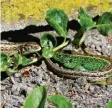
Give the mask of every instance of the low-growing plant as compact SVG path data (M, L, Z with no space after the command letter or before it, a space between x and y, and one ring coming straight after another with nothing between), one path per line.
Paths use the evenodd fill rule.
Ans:
M88 30L96 28L99 32L105 36L109 36L107 35L111 32L112 34L112 13L110 12L106 12L104 13L100 16L99 17L95 22L92 17L88 15L84 9L82 8L80 8L78 17L78 21L81 27L78 32L74 39L73 44L78 46L79 47L81 46L84 41L86 37L86 34L85 34Z
M37 88L34 88L28 95L25 100L24 104L22 108L44 108L45 104L47 100L51 103L57 108L73 108L73 106L69 100L65 97L59 94L51 95L52 96L47 96L47 90L45 86L41 86ZM106 105L106 108L112 108L112 99L110 99Z
M55 52L67 45L69 42L66 38L68 33L67 32L68 17L67 16L64 11L63 11L59 9L49 9L46 13L45 20L46 18L46 20L49 24L49 25L53 27L58 34L60 36L64 38L63 42L59 45L57 47L57 41L56 37L50 34L47 34L43 35L40 41L41 45L43 48L43 56L46 58L51 58L53 56L54 52Z
M67 38L68 32L67 30L68 18L65 12L64 11L59 9L53 8L54 9L50 9L46 12L45 19L48 23L49 25L53 27L53 28L58 34L57 38L58 37L62 37L63 38L63 42L60 43L62 44L57 44L59 40L59 39L56 38L56 36L52 36L54 35L48 33L43 35L41 39L40 38L40 42L42 49L42 56L46 58L52 58L55 53L56 52L66 46L71 42L72 44L76 46L81 47L86 37L86 31L96 28L97 29L105 36L106 35L108 35L108 33L112 32L112 13L110 12L106 12L99 16L98 20L94 21L92 17L88 15L84 9L82 8L80 8L79 12L78 21L81 27L78 31L77 35L75 36L73 41L69 41ZM39 60L36 58L28 58L24 55L20 54L18 54L11 56L7 55L3 53L1 53L0 65L1 69L0 71L5 71L10 75L15 72L20 65L25 66L36 62ZM75 25L74 26L75 28ZM10 65L11 64L13 65Z
M0 52L1 57L0 58L0 71L3 72L7 72L7 73L9 76L18 71L18 67L21 66L26 66L34 63L38 61L38 58L34 57L36 58L29 57L31 58L27 58L26 56L19 54L15 54L11 56L6 54L2 52Z
M64 11L57 9L49 9L46 13L45 20L46 18L46 20L49 24L51 26L55 29L59 36L60 36L64 38L64 41L58 46L56 46L57 41L55 36L54 38L54 36L49 34L45 35L43 35L43 36L40 41L41 41L41 45L43 48L43 56L47 58L49 58L53 56L53 53L69 44L68 40L67 42L67 37L68 33L67 30L68 18L66 14L65 15ZM96 28L97 30L105 36L108 36L108 33L112 32L112 13L110 12L106 12L104 13L100 16L99 17L95 22L92 17L88 15L84 9L82 8L80 8L78 17L78 21L81 27L78 31L78 32L74 38L74 39L75 40L71 41L73 45L75 45L77 47L81 47L81 46L84 41L86 37L86 33L88 30ZM74 26L75 28L75 25Z
M47 98L49 102L53 103L56 107L57 108L73 108L72 104L68 101L69 100L64 97L64 96L57 94L59 95L53 95L49 97L47 97L47 91L45 86L41 86L37 88L34 88L28 96L27 96L23 106L23 108L44 108L46 100Z

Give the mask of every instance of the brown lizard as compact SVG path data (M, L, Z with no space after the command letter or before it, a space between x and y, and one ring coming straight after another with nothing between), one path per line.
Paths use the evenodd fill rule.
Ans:
M105 60L109 61L110 64L109 67L101 71L97 72L87 72L79 71L75 71L68 69L63 68L56 65L51 59L46 59L45 57L45 61L50 70L51 70L56 74L62 77L69 78L74 79L72 78L76 78L82 76L88 77L86 78L89 80L98 80L107 78L111 76L112 76L112 58L105 57L101 56L92 56L94 57L98 57ZM32 52L38 51L42 48L35 42L29 42L21 43L5 42L1 42L1 51L6 52L4 53L9 53L10 55L12 54L21 52L23 54L31 53Z

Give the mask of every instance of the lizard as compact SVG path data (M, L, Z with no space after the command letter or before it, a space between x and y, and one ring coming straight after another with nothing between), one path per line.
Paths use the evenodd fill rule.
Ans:
M39 44L35 42L15 42L1 41L1 45L0 49L1 47L0 55L1 53L0 66L0 68L1 66L0 71L3 72L5 71L9 76L18 71L18 67L21 66L26 66L34 63L38 61L39 59L38 55L36 53L41 50L41 48Z
M16 42L1 41L0 45L1 43L1 51L7 54L12 55L16 53L21 53L22 55L26 55L31 53L40 51L41 49L40 45L38 43L34 42L18 42L14 43Z
M112 77L111 78L112 74L112 58L104 57L102 56L84 55L82 56L87 56L94 57L105 60L109 62L109 67L108 67L105 69L101 71L97 72L93 72L89 73L91 72L75 71L70 69L66 69L56 65L51 59L47 58L44 59L49 69L53 71L51 72L53 72L58 75L65 78L69 78L72 79L77 78L81 76L83 76L87 77L88 80L93 81L105 80L112 83L110 80ZM41 50L41 46L38 43L34 42L25 42L21 43L5 42L1 42L1 51L3 51L5 53L12 55L18 53L22 53L23 55L27 55L25 54L36 52ZM30 49L28 48L29 46L30 48Z
M54 73L59 75L60 76L68 78L72 78L73 79L78 77L83 76L87 77L88 80L96 80L105 79L107 77L112 76L112 59L110 58L98 56L95 57L97 58L107 60L109 61L109 66L103 70L102 71L94 72L79 71L75 71L70 69L66 69L62 67L57 66L51 59L45 59L46 63L49 67ZM88 55L91 57L93 56Z

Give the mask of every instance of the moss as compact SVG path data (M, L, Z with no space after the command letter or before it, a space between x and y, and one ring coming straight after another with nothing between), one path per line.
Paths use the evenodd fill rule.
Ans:
M38 0L1 0L1 16L2 20L6 20L4 21L9 22L14 20L27 19L31 19L29 18L35 19L39 21L44 20L44 16L47 9L52 8L57 8L62 9L69 15L71 15L73 12L75 10L82 6L86 8L91 5L97 7L97 11L103 12L109 10L111 6L110 0L93 0L91 3L91 0L55 0L55 3L54 0L40 0L42 1Z

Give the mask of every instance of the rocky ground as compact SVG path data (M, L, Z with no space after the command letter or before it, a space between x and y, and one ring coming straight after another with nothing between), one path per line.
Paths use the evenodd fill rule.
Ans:
M42 61L36 65L32 65L21 70L10 77L5 77L3 73L1 77L2 78L1 85L1 102L4 102L4 108L20 108L23 104L25 100L26 97L32 89L34 87L36 87L42 85L46 85L48 90L48 95L53 95L51 94L57 93L61 94L67 97L72 103L74 107L75 108L105 108L105 106L109 99L112 99L112 86L108 85L105 86L96 84L92 84L87 81L85 77L83 77L83 76L77 79L67 79L59 77L49 70L48 69L44 61ZM87 33L87 38L85 42L85 44L89 50L90 51L94 54L109 56L111 56L112 58L112 46L111 41L109 44L108 38L101 35L98 31L94 30L92 30ZM47 102L45 108L53 108L53 105ZM73 38L72 37L75 33L70 30L69 33L69 37ZM79 51L72 46L69 46L65 49L71 49L77 51ZM24 76L24 71L29 71L29 76ZM33 34L33 36L37 36L39 34Z

